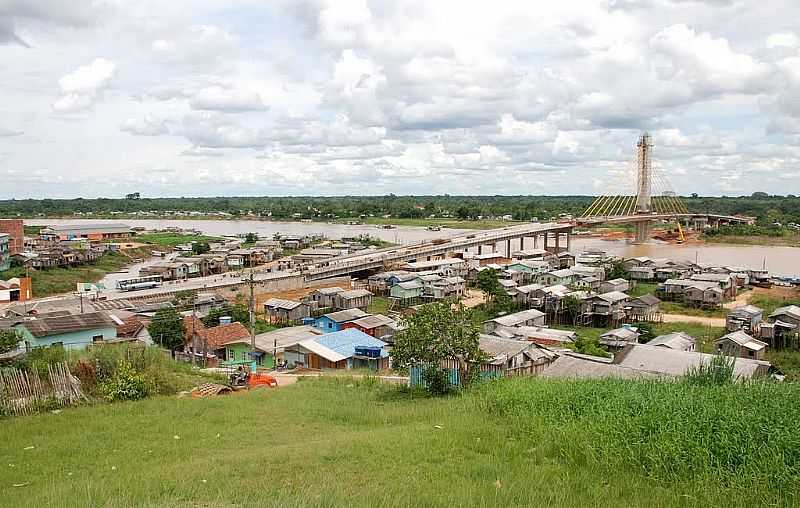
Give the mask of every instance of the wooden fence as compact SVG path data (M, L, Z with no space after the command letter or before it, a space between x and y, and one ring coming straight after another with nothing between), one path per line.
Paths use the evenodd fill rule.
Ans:
M48 382L46 383L41 379L36 371L29 371L14 369L0 369L0 413L19 415L32 414L44 406L54 404L62 407L74 404L87 399L81 389L79 380L70 373L68 366L66 362L48 365Z

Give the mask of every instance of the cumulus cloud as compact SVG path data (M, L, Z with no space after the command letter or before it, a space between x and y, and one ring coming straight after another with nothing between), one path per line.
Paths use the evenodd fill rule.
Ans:
M150 115L147 115L142 118L127 118L120 127L120 129L135 135L146 136L156 136L169 133L169 129L167 123L164 119L160 119Z
M89 64L79 67L74 71L61 77L58 82L63 95L53 105L54 110L60 112L74 112L83 110L92 106L99 92L106 87L114 75L116 67L113 62L104 58L97 58Z
M218 86L201 89L190 100L191 109L234 112L257 111L267 109L260 96L255 92L244 90L229 89Z
M136 175L127 183L158 194L246 193L445 193L596 192L598 183L625 174L641 129L653 132L656 159L679 192L731 193L737 189L786 192L800 156L800 43L789 21L800 15L796 0L765 2L626 0L539 3L535 10L523 2L299 0L209 2L205 0L143 1L130 4L57 0L0 0L0 39L6 60L0 87L3 97L2 164L36 176L42 183L27 188L22 178L5 181L0 193L18 197L30 193L69 195L106 192L110 187L94 183L111 167ZM47 151L32 152L23 145L30 139L50 140ZM38 115L49 106L57 115Z

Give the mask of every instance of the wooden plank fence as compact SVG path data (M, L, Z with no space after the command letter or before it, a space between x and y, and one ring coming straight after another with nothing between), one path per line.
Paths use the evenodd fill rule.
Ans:
M87 399L81 389L80 381L70 373L68 365L64 362L48 365L48 383L43 382L36 371L28 371L8 368L0 370L0 412L4 414L23 415L35 413L44 405L52 403L62 407L75 404Z

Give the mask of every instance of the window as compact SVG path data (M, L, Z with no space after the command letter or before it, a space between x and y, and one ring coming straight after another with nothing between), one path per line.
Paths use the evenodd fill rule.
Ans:
M328 323L328 327L329 329L333 328L333 323L331 322Z
M94 343L103 342L103 335L96 335L92 337L92 340Z

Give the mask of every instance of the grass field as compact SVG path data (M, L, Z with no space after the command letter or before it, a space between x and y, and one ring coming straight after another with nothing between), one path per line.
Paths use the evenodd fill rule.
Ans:
M654 283L636 282L636 286L627 293L632 297L637 297L642 296L646 294L655 294L658 285Z
M144 243L150 243L162 247L172 247L192 241L199 242L211 242L219 240L217 237L201 235L185 235L174 233L164 232L166 233L151 233L137 234L132 240Z
M680 302L662 301L659 307L662 313L669 314L677 314L689 316L706 317L713 317L724 318L727 314L727 309L722 308L710 309L703 309L690 306Z
M370 314L383 314L385 315L388 310L389 305L389 301L388 297L378 296L374 296L371 304L367 310Z
M57 268L29 271L32 281L34 297L42 297L76 291L76 283L81 282L96 282L103 278L106 274L120 270L131 263L131 258L122 254L106 253L96 262L72 268ZM25 268L17 267L0 272L0 279L5 280L14 277L25 277Z
M154 398L143 401L74 409L2 421L5 434L15 438L0 440L0 481L5 506L207 507L468 506L719 506L790 505L797 500L800 435L793 430L800 407L800 385L762 384L711 388L672 383L549 381L523 378L489 384L466 394L443 399L418 398L394 388L349 379L305 381L286 388L207 399Z

